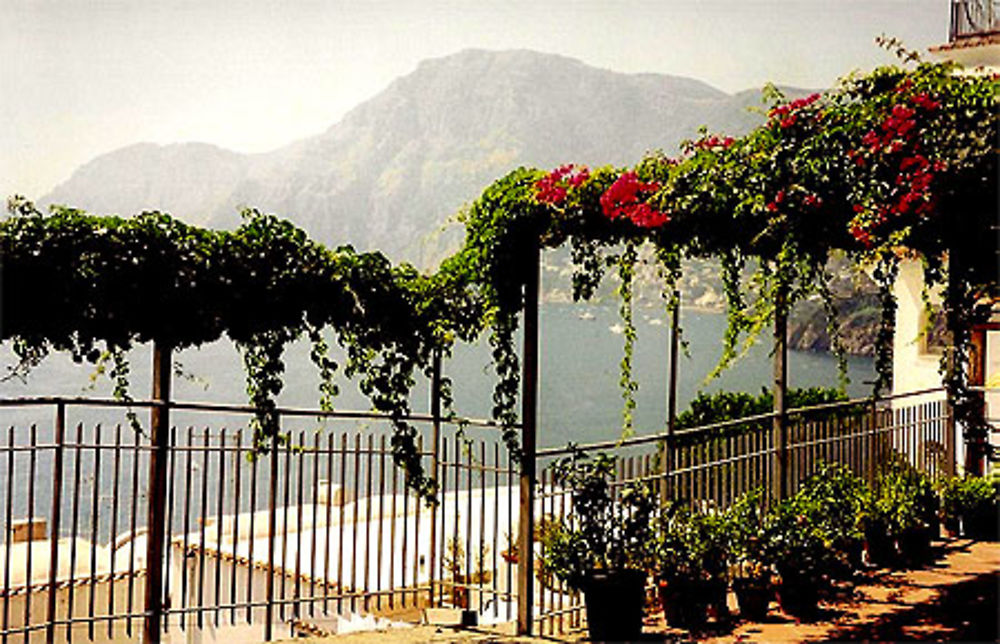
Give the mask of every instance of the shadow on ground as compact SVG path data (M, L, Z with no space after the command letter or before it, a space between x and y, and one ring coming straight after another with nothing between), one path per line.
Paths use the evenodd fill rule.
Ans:
M978 576L968 581L943 588L940 597L928 603L905 607L875 619L871 623L849 625L829 633L822 641L915 641L934 640L984 642L997 641L1000 573L994 572Z

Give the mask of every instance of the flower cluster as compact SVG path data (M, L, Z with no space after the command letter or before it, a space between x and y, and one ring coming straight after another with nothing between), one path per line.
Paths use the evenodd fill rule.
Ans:
M767 212L776 213L783 207L797 207L789 204L796 200L801 202L800 206L809 209L818 209L822 204L822 198L812 192L808 192L800 189L787 191L781 188L775 195L774 199L766 204ZM799 199L800 192L802 197Z
M728 136L721 138L715 135L710 135L695 141L691 145L692 149L709 150L724 149L730 147L735 141L734 137Z
M878 127L868 131L862 136L861 145L857 150L850 150L848 154L860 168L882 159L892 176L888 197L883 204L872 210L860 204L854 206L855 216L849 229L853 237L867 248L873 246L872 231L887 221L890 216L926 216L933 211L935 201L932 190L935 174L945 169L943 162L929 160L922 152L917 141L918 117L933 113L941 104L925 93L918 93L894 105ZM903 93L909 86L902 84L895 93Z
M589 169L585 166L577 166L573 164L567 164L557 168L536 182L536 200L540 202L558 206L563 203L568 195L570 189L579 187L590 178Z
M600 202L605 216L611 219L625 218L630 220L636 225L643 228L656 228L663 225L670 219L667 213L655 209L639 198L647 197L660 189L660 184L656 182L641 182L635 171L626 171L601 195Z
M795 100L789 103L779 105L771 109L768 114L769 118L778 122L780 128L786 129L794 125L797 120L799 111L817 101L820 97L820 93L815 93L806 97Z

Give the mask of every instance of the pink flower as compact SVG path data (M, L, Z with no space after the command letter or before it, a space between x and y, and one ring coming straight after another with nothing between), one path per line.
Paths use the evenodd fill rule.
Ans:
M535 185L536 191L535 197L538 202L554 205L561 205L567 197L570 188L578 188L590 178L589 171L585 166L578 167L572 164L566 164L556 169L537 181Z

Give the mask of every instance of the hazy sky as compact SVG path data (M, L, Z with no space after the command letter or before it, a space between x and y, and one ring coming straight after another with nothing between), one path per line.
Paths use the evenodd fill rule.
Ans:
M134 142L204 141L243 152L264 151L325 130L358 103L374 95L395 78L412 71L420 60L474 47L493 49L525 48L573 56L591 65L627 72L654 72L695 77L730 92L759 86L768 81L806 87L825 87L853 68L867 69L892 59L872 42L882 32L902 38L910 48L924 50L947 39L948 0L745 0L573 1L377 1L131 0L0 0L0 197L17 192L36 198L67 178L76 167L98 155Z

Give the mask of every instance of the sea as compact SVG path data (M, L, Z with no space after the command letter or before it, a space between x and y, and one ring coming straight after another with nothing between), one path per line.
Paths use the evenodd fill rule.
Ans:
M624 337L616 304L545 303L540 310L539 446L548 447L613 439L621 435L623 402L619 382ZM680 319L685 346L679 358L678 411L683 411L697 393L724 390L758 393L772 385L771 337L766 333L737 363L713 380L706 379L720 358L726 321L724 313L684 309ZM637 308L633 314L637 333L632 376L638 384L634 424L637 435L661 432L666 422L670 327L662 308ZM176 352L173 396L176 401L246 404L246 383L240 355L228 339ZM26 380L10 379L0 383L0 398L39 396L110 397L113 385L89 363L75 364L65 355L53 354L31 372ZM492 407L492 390L495 379L486 337L473 344L458 344L443 366L443 373L452 380L455 412L468 418L488 418ZM308 358L309 346L304 340L291 345L286 352L285 385L278 404L299 408L317 408L319 382L316 370ZM838 386L837 360L827 353L789 352L789 386ZM137 399L150 397L151 347L138 347L130 353L130 394ZM875 370L871 358L849 358L847 393L853 397L869 393ZM341 379L336 408L362 411L370 407L355 383ZM415 412L429 411L428 381L420 374L410 402ZM0 408L0 425L7 427L18 418L15 411ZM16 361L8 345L0 353L0 364L11 365Z

